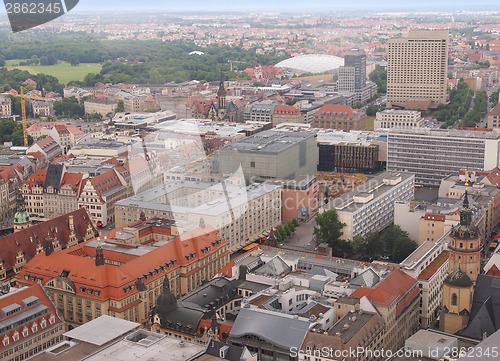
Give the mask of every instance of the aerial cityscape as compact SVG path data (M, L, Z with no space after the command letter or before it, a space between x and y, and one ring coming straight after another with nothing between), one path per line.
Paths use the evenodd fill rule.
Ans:
M152 1L6 1L0 19L0 359L8 360L327 361L500 361L500 4L490 0L408 4L394 1L341 4L324 2L191 2L166 4ZM46 13L34 16L30 4Z

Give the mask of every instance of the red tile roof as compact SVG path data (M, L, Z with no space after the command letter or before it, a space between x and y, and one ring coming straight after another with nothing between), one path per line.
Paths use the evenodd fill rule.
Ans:
M4 262L3 266L8 273L13 272L13 268L16 263L16 258L20 250L24 255L24 259L28 262L37 255L37 248L39 248L39 243L43 247L45 238L49 235L52 239L56 239L64 250L67 246L71 234L69 218L73 217L74 230L77 240L81 242L86 239L88 227L90 226L93 234L97 234L97 231L92 222L85 208L80 209L24 229L0 238L0 244L3 244L0 248L0 259Z
M394 303L404 299L411 290L416 286L417 282L416 280L399 269L395 267L392 272L383 280L373 288L360 287L350 295L351 297L358 298L365 296L375 305L383 306L387 307Z
M106 172L91 179L90 181L99 196L102 197L106 194L125 185L123 185L115 171L116 170L111 170Z
M9 344L6 346L0 341L0 350L18 344L25 342L25 339L30 338L34 335L46 332L47 328L63 322L59 317L54 306L40 284L36 284L31 287L22 289L0 297L0 309L13 304L17 304L24 307L23 300L33 296L38 298L40 302L25 308L20 312L16 312L10 316L2 318L2 322L9 320L20 315L24 312L40 305L45 306L49 308L49 313L39 317L30 320L2 334L2 341L5 336L9 337ZM52 326L49 321L52 314L55 316L55 321ZM26 326L28 330L28 334L25 338L23 335L23 330ZM14 341L13 336L16 332L19 338L18 341ZM47 326L42 328L41 323L44 318ZM33 324L37 324L37 330L33 332Z
M449 258L449 253L448 251L444 251L432 261L419 275L417 278L421 280L429 280L435 273Z
M290 105L276 105L274 110L274 114L291 114L293 115L301 113L294 107Z
M500 187L500 169L497 167L493 169L486 177L488 180L493 186Z
M83 178L83 174L81 173L68 173L68 172L64 174L64 175L60 185L61 187L64 185L70 185L74 190L78 190L81 189L82 182ZM80 193L79 191L78 194Z
M487 271L486 275L496 277L500 277L500 271L495 264Z
M37 185L38 184L42 186L45 184L46 174L47 174L47 170L39 170L37 173L33 174L26 180L24 184L27 185L30 190L32 190L33 186Z
M334 111L337 115L340 113L347 113L348 117L351 118L355 118L362 115L363 114L360 110L355 110L348 105L326 104L325 104L313 115L318 117L323 115L324 116L333 116Z

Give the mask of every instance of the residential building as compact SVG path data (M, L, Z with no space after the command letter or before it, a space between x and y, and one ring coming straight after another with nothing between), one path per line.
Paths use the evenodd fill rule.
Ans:
M358 130L365 130L367 126L367 115L360 110L353 109L348 105L325 104L314 114L312 122L312 127L316 128L331 129L341 129L345 131Z
M235 251L257 239L265 232L281 224L282 209L281 186L273 184L255 184L247 187L229 184L225 182L213 184L198 181L176 180L153 188L147 191L117 202L115 206L115 226L122 226L140 217L141 212L145 213L146 217L167 217L178 220L198 224L202 221L218 230L222 238L230 243L230 251Z
M17 283L29 285L40 281L70 326L80 325L102 315L107 315L140 323L146 325L150 319L150 314L160 293L162 283L166 276L175 296L187 293L200 286L203 281L211 279L217 272L229 262L228 243L220 238L215 230L208 226L201 226L186 232L179 228L170 220L139 220L111 232L103 239L93 239L61 251L54 251L52 240L48 237L44 241L44 252L37 255L26 265L17 277Z
M489 171L499 165L499 147L500 135L496 132L432 129L419 129L384 129L383 133L387 134L388 141L387 146L387 171L402 171L414 173L416 184L422 186L439 186L444 177L458 173L466 164L469 169Z
M332 209L336 209L340 221L346 224L343 230L343 234L341 238L345 240L352 240L354 236L363 236L370 232L378 232L382 230L394 221L394 203L400 201L410 201L414 196L415 177L413 174L401 172L383 172L349 192L321 207L320 213Z
M304 115L300 111L300 110L291 105L279 105L281 104L275 106L272 118L273 128L282 123L304 123Z
M146 110L144 104L146 97L142 96L127 96L123 99L124 107L124 111L130 113L134 113L143 112Z
M78 210L50 220L32 226L18 231L18 232L1 237L0 242L4 246L0 248L0 281L9 282L20 272L23 266L39 253L42 252L44 245L44 238L48 236L52 239L55 250L60 250L95 237L98 233L95 227L85 209L78 209Z
M34 116L45 117L52 115L53 111L53 105L51 102L36 100L32 100L30 101L32 110Z
M127 197L127 185L116 169L112 169L91 179L86 179L82 180L81 189L78 199L78 206L86 208L95 222L100 222L104 225L115 221L115 217L114 204L118 201Z
M108 99L93 98L85 101L84 104L85 114L99 114L103 117L111 116L115 113L118 102L114 100Z
M449 263L449 252L447 248L449 240L449 232L436 241L426 241L422 244L404 260L400 264L401 270L410 276L417 279L421 293L421 301L419 307L419 317L420 327L425 328L435 328L439 314L443 293L443 282L448 275Z
M48 136L46 138L42 139L32 145L27 149L26 153L30 153L41 152L47 159L50 162L63 154L63 149L52 137Z
M245 121L252 121L273 122L273 117L275 105L271 102L267 103L260 103L252 104L249 108L245 113Z
M27 131L29 135L33 137L36 141L41 136L52 136L55 134L51 130L56 126L63 126L69 131L70 135L70 144L73 145L85 134L79 129L77 127L60 122L37 122L28 127ZM60 144L58 139L52 138L54 139Z
M423 126L423 120L421 117L421 112L412 110L403 110L387 109L376 113L376 118L374 124L374 129L383 128L417 128Z
M65 327L65 322L58 314L56 308L47 295L43 287L39 284L36 284L31 287L25 287L18 289L11 288L8 293L0 296L0 308L2 312L1 319L0 338L2 341L0 344L0 358L8 360L22 360L31 359L32 357L56 344L62 340Z
M6 118L11 116L12 112L12 104L11 99L6 97L0 96L0 118Z
M52 128L50 132L50 136L63 148L64 152L65 154L69 148L76 143L74 137L66 125L57 125Z
M249 137L245 138L219 150L219 174L234 174L241 166L247 185L257 181L294 179L300 175L316 175L317 152L316 137L313 133L276 131L264 131Z
M387 67L387 106L413 108L411 102L430 101L432 106L445 103L447 99L448 51L448 31L440 30L410 30L407 38L390 39L388 44Z
M497 104L488 114L487 123L487 127L497 132L500 132L500 104Z

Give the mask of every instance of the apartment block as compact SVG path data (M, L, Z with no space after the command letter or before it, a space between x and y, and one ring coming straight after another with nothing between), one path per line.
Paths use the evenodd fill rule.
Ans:
M438 30L410 30L407 38L397 39L390 39L388 45L387 68L387 100L388 106L397 106L408 107L410 101L430 101L432 106L445 103L447 98L448 47L448 31Z
M289 105L276 105L274 108L273 117L272 122L273 120L273 128L282 123L304 123L304 115L298 109L293 106Z
M397 172L385 172L375 177L370 179L358 187L322 207L320 211L326 211L330 209L336 209L340 221L346 224L343 230L342 240L352 240L355 235L363 236L370 232L378 232L382 230L392 223L394 219L394 203L400 201L404 202L413 199L414 195L415 176L411 173Z
M493 132L457 130L421 129L386 129L382 132L386 134L388 139L387 148L387 170L397 172L410 172L415 174L415 181L417 185L426 186L439 186L442 179L447 176L456 174L465 167L478 170L490 170L496 167L499 163L500 134Z
M423 120L421 117L421 112L412 110L402 110L388 109L383 111L376 113L376 117L374 125L374 129L385 128L399 128L404 129L422 127L423 125Z
M500 104L497 104L488 114L487 123L487 127L497 132L500 132Z
M0 118L3 118L10 117L12 113L12 108L11 101L9 98L0 96Z
M99 114L104 117L114 114L118 103L117 101L108 99L101 99L96 98L90 99L85 101L84 104L85 114Z

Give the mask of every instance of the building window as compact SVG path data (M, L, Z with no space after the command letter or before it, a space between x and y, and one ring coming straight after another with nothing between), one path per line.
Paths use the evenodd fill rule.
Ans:
M452 295L451 304L454 306L458 305L457 304L457 296L454 292Z

